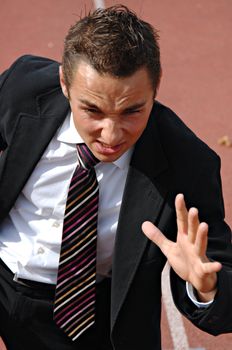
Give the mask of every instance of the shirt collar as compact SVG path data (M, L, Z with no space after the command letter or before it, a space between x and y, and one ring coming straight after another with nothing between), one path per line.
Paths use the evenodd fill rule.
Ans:
M124 168L129 167L129 165L133 151L134 147L132 147L124 153L121 157L116 160L117 161L111 162L114 164L119 168L122 169L126 169Z
M57 136L57 140L65 143L72 144L76 144L85 142L83 140L77 131L74 124L73 115L72 113L69 113L65 119L63 123L58 132Z
M57 139L58 141L70 144L76 144L85 142L83 140L76 129L75 124L74 126L73 114L69 113L65 119L57 134ZM130 149L125 152L122 156L112 163L113 164L118 167L118 168L123 169L129 166L130 161L134 147L131 147Z

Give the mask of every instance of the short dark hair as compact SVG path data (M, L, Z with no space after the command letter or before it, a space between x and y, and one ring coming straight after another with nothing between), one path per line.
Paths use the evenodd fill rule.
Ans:
M147 68L155 93L159 84L161 74L160 51L158 41L159 37L157 31L148 23L138 18L136 14L123 5L117 5L104 9L98 9L81 19L72 26L68 32L64 44L64 48L62 61L64 80L68 90L72 83L73 73L75 69L78 59L85 59L101 74L107 73L113 76L120 77L125 77L130 76L140 68L144 67Z

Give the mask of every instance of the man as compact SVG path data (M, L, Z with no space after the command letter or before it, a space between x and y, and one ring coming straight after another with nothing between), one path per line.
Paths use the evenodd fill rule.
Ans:
M1 334L8 349L77 349L120 350L137 349L160 350L161 274L167 257L173 269L171 273L172 292L177 307L198 327L215 335L232 330L232 322L228 315L231 299L231 231L225 223L219 171L219 158L191 132L171 110L155 101L161 73L158 37L154 29L123 6L116 6L104 10L100 9L82 19L71 28L65 40L62 65L46 58L27 56L18 59L0 78L0 148L2 152L0 160L1 305L0 320ZM91 167L84 162L91 158Z

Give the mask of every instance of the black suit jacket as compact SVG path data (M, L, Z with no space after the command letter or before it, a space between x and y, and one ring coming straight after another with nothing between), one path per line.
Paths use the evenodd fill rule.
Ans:
M179 310L200 328L212 334L232 331L232 319L227 310L231 310L232 290L232 270L231 231L224 221L224 212L220 176L220 161L217 155L195 136L170 109L156 102L150 116L147 127L135 146L124 191L115 244L112 272L111 320L112 340L116 350L137 349L156 350L160 349L161 275L166 260L157 246L150 242L141 231L142 221L149 220L155 223L169 239L176 240L176 225L174 205L174 199L177 193L184 193L187 204L199 208L201 219L209 223L209 239L208 254L211 259L217 259L223 263L223 269L218 275L218 293L213 303L207 310L197 309L186 296L185 283L171 271L171 284L174 300ZM41 57L24 56L15 62L0 78L0 147L3 151L0 160L0 221L5 218L54 134L63 121L69 109L69 105L60 89L58 73L58 63Z

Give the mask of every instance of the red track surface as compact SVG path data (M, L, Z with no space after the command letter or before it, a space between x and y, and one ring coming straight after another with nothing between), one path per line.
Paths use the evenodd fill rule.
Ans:
M168 105L212 148L220 155L222 162L222 176L227 222L232 226L232 164L231 160L232 148L221 146L217 142L219 138L226 135L232 139L232 125L230 118L232 107L232 43L231 39L232 25L232 0L143 0L129 1L125 0L123 3L133 9L146 20L152 23L160 32L160 39L163 67L163 77L158 97L160 101ZM17 57L22 54L29 53L46 56L60 60L64 35L71 24L91 8L94 8L94 1L68 0L22 0L18 1L8 0L0 0L0 20L1 24L0 37L1 54L0 59L0 71L4 70ZM200 331L190 325L188 321L184 321L187 332L190 348L203 348L209 350L232 350L232 334L225 335L215 338ZM163 333L163 349L172 349L173 347L164 309L162 325ZM104 4L108 6L118 3L118 1L106 0Z

